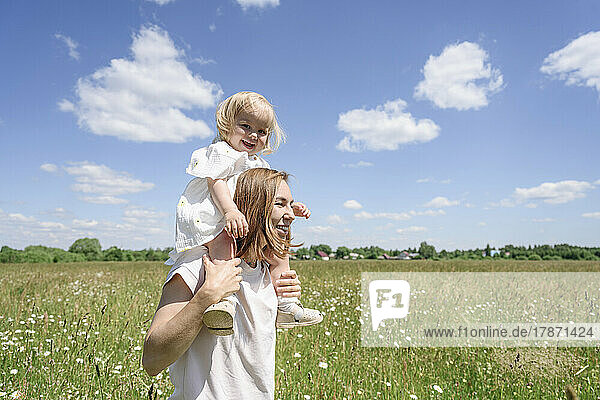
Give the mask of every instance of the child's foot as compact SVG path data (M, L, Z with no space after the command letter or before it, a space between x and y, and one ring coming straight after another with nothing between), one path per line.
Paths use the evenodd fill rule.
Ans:
M235 305L230 301L225 299L208 307L203 314L203 323L209 330L212 333L219 336L225 336L233 334L233 319L235 315Z
M297 301L292 301L290 302L280 302L278 306L278 311L276 319L276 328L291 328L301 326L308 326L320 323L324 319L320 311L303 307L301 303Z

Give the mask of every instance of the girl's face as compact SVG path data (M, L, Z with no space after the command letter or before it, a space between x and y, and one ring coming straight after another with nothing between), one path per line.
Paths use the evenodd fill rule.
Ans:
M229 136L229 144L236 150L241 152L244 151L251 155L261 152L266 146L268 138L268 131L269 121L261 117L255 113L247 112L242 112L237 115L234 121L233 129Z
M284 181L282 181L277 190L274 201L271 217L271 223L280 237L287 238L289 233L289 229L291 224L295 218L292 207L293 201L291 191L288 184Z

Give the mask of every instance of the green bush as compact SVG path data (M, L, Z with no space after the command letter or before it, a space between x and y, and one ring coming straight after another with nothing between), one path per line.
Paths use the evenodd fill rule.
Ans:
M520 256L516 256L515 259L518 260L527 260L528 258L524 255L518 255Z
M542 257L540 255L536 254L531 254L528 258L529 260L538 261L542 260Z

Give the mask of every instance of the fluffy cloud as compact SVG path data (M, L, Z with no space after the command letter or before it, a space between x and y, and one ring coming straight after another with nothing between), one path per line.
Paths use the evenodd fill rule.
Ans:
M58 169L58 167L54 164L49 163L45 163L40 166L40 169L46 172L48 172L52 173L57 171Z
M399 221L397 220L406 220L411 218L411 215L408 213L388 213L390 212L372 213L364 211L354 214L355 219L386 219Z
M416 179L416 183L434 183L449 184L451 183L451 179L438 180L431 178L422 178L417 180Z
M354 200L346 200L348 201L344 202L343 207L350 209L361 209L362 207L362 206L358 201Z
M465 42L446 46L439 56L430 55L423 69L424 78L415 88L414 96L418 99L427 99L433 102L438 108L455 108L459 110L478 109L488 105L488 96L502 89L503 83L503 77L499 69L493 67L487 62L489 57L488 53L475 43Z
M600 219L600 212L589 212L591 213L586 213L582 214L582 217L587 218L589 218Z
M316 225L318 226L313 226L306 228L306 231L313 233L318 233L316 234L323 233L330 233L335 231L335 229L331 226L324 226Z
M152 2L153 2L161 6L172 2L176 0L146 0Z
M60 34L54 34L55 38L62 41L68 48L69 50L69 56L75 60L79 60L80 58L79 52L77 51L78 43L76 42L71 38L67 36Z
M550 54L546 57L540 70L545 73L555 78L566 81L567 85L585 86L594 88L600 93L600 31L598 32L590 32L577 38L561 49Z
M65 169L67 173L75 178L76 183L71 186L73 191L90 194L96 194L99 196L89 196L81 198L85 201L100 204L116 204L125 203L126 200L114 197L120 195L134 193L150 190L154 187L153 183L146 182L133 178L129 173L116 171L104 165L99 165L86 161L81 162L71 163Z
M359 161L356 163L346 164L342 164L343 167L348 168L357 168L370 167L374 165L373 163L364 161Z
M397 150L403 144L425 142L431 141L439 135L440 128L432 120L426 119L417 120L409 113L404 111L407 104L404 100L398 99L372 109L355 109L339 115L337 126L339 130L348 134L335 146L341 151L358 152L364 150L380 151L385 150Z
M438 196L423 205L424 207L441 208L453 206L455 206L459 204L459 200L451 201L445 197L439 196Z
M327 217L327 221L328 223L333 225L336 224L342 224L344 221L344 219L338 215L334 214Z
M246 10L252 7L258 8L275 7L279 5L279 0L236 0L239 5L245 10Z
M514 197L519 201L541 200L549 204L560 204L569 202L579 198L585 197L585 192L595 187L590 183L583 181L566 180L554 183L544 183L538 186L530 188L515 188Z
M410 233L422 232L426 232L427 230L427 228L420 226L412 226L410 227L397 229L396 232L403 234Z
M217 84L205 80L191 72L183 61L184 51L175 47L167 32L156 26L142 27L138 34L134 36L131 48L132 59L112 59L109 66L99 69L90 76L78 80L76 87L77 100L75 104L67 100L59 101L59 107L62 111L76 113L79 126L99 135L115 136L120 139L142 142L163 142L182 143L193 137L205 138L211 135L211 130L204 121L189 118L181 110L213 108L223 92Z
M532 218L532 222L538 223L555 222L555 219L551 218L534 218L533 220Z

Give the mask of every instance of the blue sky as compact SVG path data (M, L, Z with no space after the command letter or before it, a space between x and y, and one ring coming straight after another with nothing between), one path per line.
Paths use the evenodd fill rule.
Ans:
M295 199L305 202L312 210L311 220L295 222L294 233L297 243L412 248L424 240L440 249L473 248L487 245L565 243L597 247L600 234L600 43L599 4L594 1L562 2L401 2L254 0L156 0L93 2L1 2L0 6L0 88L0 245L22 248L32 243L67 248L77 237L98 237L105 248L114 245L132 249L173 246L175 205L189 178L184 172L192 150L209 145L215 132L214 112L217 102L240 90L256 90L274 104L289 141L266 160L274 167L293 173L292 189Z

